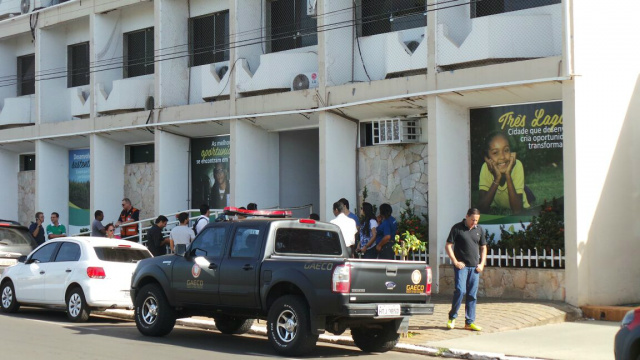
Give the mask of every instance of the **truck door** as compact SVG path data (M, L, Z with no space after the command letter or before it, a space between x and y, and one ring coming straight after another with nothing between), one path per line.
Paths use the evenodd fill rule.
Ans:
M261 257L264 240L264 225L260 224L258 225L238 225L235 229L232 239L231 246L228 256L224 258L221 268L220 275L220 299L221 305L239 307L247 309L254 308L259 308L258 284L259 269L261 262Z
M220 267L222 256L226 241L227 227L223 225L206 229L196 237L190 246L188 251L192 255L183 257L177 257L173 265L173 287L177 302L184 304L217 305L220 300L218 295L220 276Z

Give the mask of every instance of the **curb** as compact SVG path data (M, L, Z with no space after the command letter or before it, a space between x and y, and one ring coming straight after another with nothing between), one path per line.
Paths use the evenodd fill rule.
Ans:
M392 351L448 358L483 360L532 360L541 358L533 358L516 356L512 356L500 353L480 352L457 349L440 348L410 344L399 342ZM176 320L176 325L178 325L206 330L217 330L213 320L206 320L194 318L184 318ZM320 334L319 339L320 342L342 345L356 346L350 336ZM101 315L128 320L134 320L134 315L133 311L121 310L107 310L94 312L95 315ZM254 335L267 336L266 325L258 324L254 324L248 333Z

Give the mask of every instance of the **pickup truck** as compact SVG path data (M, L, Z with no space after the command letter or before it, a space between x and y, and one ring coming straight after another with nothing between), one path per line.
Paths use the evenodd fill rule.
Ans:
M182 254L160 256L140 261L132 277L131 295L135 310L135 319L138 330L146 336L163 336L171 333L177 317L206 316L214 319L217 329L224 334L240 334L248 332L255 319L267 320L268 338L278 355L293 356L309 353L315 346L320 333L328 332L338 335L349 329L355 344L365 352L386 352L396 346L400 333L408 331L409 316L433 314L434 305L429 303L431 290L431 269L425 264L414 262L350 259L339 228L335 225L307 219L275 218L251 218L246 220L217 222L208 224Z

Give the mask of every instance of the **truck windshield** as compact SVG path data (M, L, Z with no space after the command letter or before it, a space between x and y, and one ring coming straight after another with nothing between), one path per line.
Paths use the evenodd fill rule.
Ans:
M342 250L340 238L337 232L321 230L301 229L281 228L276 231L276 239L275 252L280 253L312 254L321 255L342 255Z

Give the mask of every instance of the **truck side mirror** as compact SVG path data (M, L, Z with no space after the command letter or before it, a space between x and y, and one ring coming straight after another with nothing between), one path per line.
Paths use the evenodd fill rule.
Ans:
M25 255L23 255L19 257L17 261L21 263L25 263L25 262L27 258L27 256Z

